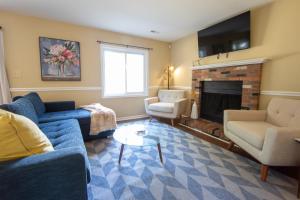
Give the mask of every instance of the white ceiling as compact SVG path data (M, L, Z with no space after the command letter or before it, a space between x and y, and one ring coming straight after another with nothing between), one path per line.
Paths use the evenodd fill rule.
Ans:
M0 10L6 10L32 16L62 21L82 25L109 30L124 33L166 41L173 41L204 28L215 23L250 9L272 1L273 0L0 0ZM160 33L151 33L150 30L158 31Z

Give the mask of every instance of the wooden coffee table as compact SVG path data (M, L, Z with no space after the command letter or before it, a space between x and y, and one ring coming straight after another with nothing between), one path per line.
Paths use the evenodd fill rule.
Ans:
M163 163L163 161L160 143L159 137L155 136L149 134L149 130L146 130L144 126L142 125L127 125L129 126L124 126L119 128L114 132L113 137L114 139L120 143L121 143L121 147L119 157L119 164L120 164L122 157L125 145L134 146L157 146L158 151L161 163Z

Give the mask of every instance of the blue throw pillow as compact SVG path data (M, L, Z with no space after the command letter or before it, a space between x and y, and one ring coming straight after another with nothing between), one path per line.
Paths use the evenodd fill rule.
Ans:
M7 105L9 110L10 111L16 114L22 115L32 120L34 123L38 124L38 117L35 110L33 105L29 100L24 98L21 98Z
M32 92L28 94L23 97L27 99L33 104L35 110L38 115L41 115L46 112L45 111L46 109L44 104L40 97L37 93L33 92Z

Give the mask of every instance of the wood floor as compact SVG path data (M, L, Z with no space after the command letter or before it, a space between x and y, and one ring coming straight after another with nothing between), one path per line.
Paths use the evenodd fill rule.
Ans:
M180 119L179 124L180 125L186 126L193 129L203 132L212 136L218 138L222 140L229 141L229 139L225 137L223 126L223 124L218 123L214 122L204 119L198 118L200 119L192 119L188 117L184 117Z

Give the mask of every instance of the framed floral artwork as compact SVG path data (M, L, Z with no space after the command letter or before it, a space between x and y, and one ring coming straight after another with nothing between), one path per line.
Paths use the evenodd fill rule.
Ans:
M58 39L43 37L39 37L40 57L41 73L41 77L43 81L80 81L81 79L80 53L80 46L79 42L66 40Z

